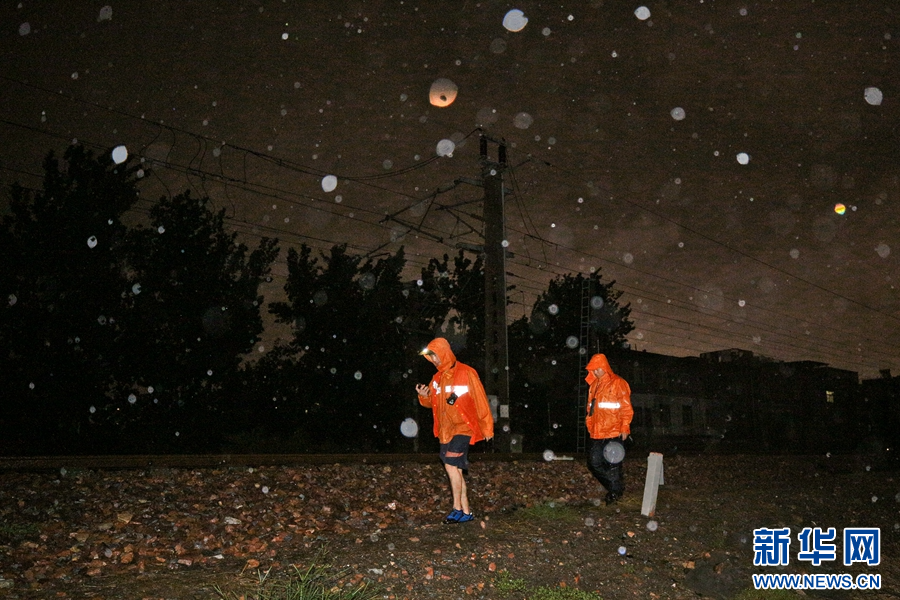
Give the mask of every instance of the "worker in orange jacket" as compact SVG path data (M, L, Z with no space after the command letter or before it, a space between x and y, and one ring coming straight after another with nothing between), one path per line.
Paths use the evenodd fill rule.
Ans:
M597 478L607 491L605 501L608 506L617 501L624 492L624 478L622 462L624 455L624 446L609 446L613 442L622 443L630 435L630 425L633 415L630 386L626 381L613 372L605 354L594 354L586 366L588 373L585 379L590 386L586 412L586 424L591 440L587 461L590 472Z
M434 420L433 433L440 441L440 456L450 481L454 509L442 521L447 524L463 523L475 519L468 502L464 473L468 468L468 448L479 441L492 439L494 423L486 393L475 369L458 361L446 339L436 337L420 354L436 366L437 370L429 385L417 384L416 390L420 404L432 409Z

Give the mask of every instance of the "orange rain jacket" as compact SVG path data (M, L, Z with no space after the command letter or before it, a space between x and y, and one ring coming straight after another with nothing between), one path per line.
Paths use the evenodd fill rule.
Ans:
M627 382L613 372L604 354L595 354L590 360L586 367L588 374L585 379L590 387L588 397L586 416L586 425L591 439L604 439L619 437L622 433L630 434L630 425L633 415L633 410L630 399L631 391ZM591 372L598 368L603 369L604 375L598 379Z
M434 434L442 444L447 443L456 435L464 435L471 436L470 444L474 444L480 440L493 438L494 423L486 393L475 369L457 361L448 341L443 338L436 338L426 346L440 358L440 365L430 384L432 392L429 396L417 396L421 405L432 408L434 419ZM448 404L447 400L454 393L458 396L453 405Z

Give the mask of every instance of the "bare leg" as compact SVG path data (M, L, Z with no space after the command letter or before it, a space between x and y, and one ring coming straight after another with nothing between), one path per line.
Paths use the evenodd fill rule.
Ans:
M453 508L460 510L467 514L470 513L465 481L463 471L456 466L444 464L446 470L450 481L453 498Z

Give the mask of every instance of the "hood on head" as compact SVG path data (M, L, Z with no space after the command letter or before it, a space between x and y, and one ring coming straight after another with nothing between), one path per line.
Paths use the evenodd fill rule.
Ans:
M437 370L443 371L452 367L456 362L456 358L452 350L448 341L444 338L434 338L420 354L425 354L429 351L435 354L440 360L440 365Z
M613 372L605 355L601 353L599 353L592 356L586 367L588 373L585 379L589 384L593 383L596 379L592 372L594 369L602 369L607 374L612 375Z

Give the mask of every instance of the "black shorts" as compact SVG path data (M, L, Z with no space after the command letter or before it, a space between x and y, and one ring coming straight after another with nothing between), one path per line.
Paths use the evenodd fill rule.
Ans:
M443 463L455 466L461 469L468 469L468 449L470 444L471 436L461 435L456 435L448 443L440 445L440 458Z

